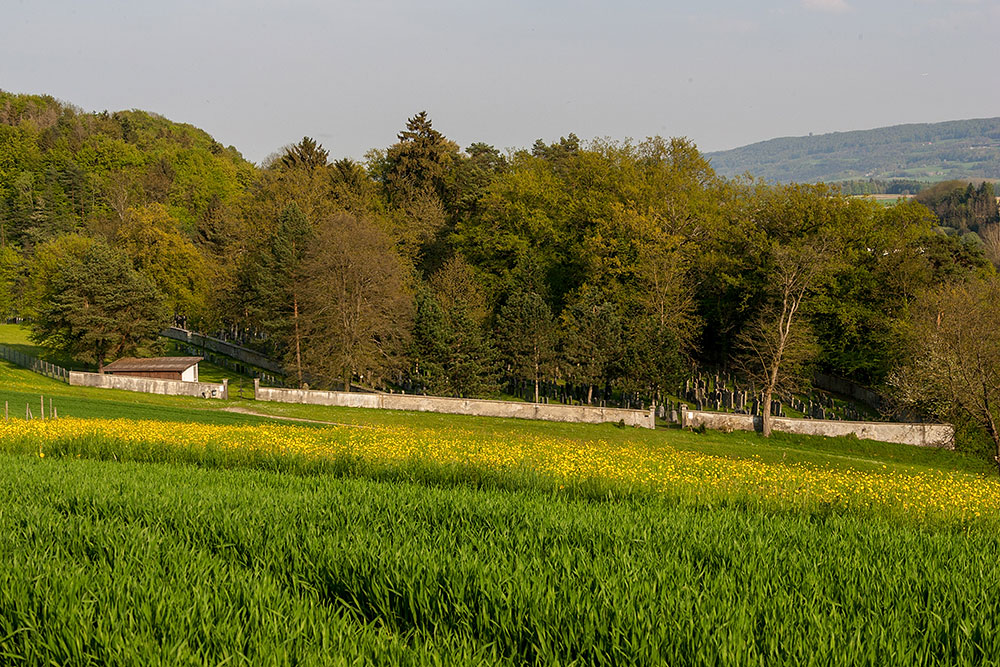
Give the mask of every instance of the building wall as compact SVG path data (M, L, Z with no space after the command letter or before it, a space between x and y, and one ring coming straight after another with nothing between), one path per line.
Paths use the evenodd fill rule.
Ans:
M189 382L198 382L198 365L196 364L187 369L183 372L180 378L182 381Z
M106 371L105 374L120 377L146 378L153 379L180 381L182 378L181 373L176 371Z
M222 384L190 382L175 380L167 380L81 372L71 371L69 375L69 384L73 386L81 386L116 389L146 393L224 399L228 399L228 380L224 380Z
M255 381L255 400L306 404L444 413L507 418L516 418L579 423L599 423L624 421L625 425L646 428L655 428L655 415L653 410L632 410L586 406L575 406L424 396L401 394L380 394L272 388L262 387Z
M860 422L829 420L780 418L772 418L772 431L808 435L817 435L831 437L853 435L861 439L937 448L954 449L954 427L948 424L903 423L879 422ZM760 418L749 415L691 410L682 410L681 422L684 427L695 428L703 425L709 429L726 431L737 430L760 430Z

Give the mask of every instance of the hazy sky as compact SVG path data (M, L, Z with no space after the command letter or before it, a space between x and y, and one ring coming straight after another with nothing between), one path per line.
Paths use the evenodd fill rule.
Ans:
M582 138L605 137L687 136L705 151L726 149L774 137L1000 115L1000 0L804 0L688 2L553 0L482 2L475 0L294 0L287 2L255 0L90 0L0 0L0 90L46 93L90 111L139 108L198 126L255 161L309 134L337 156L361 157L369 148L389 146L411 115L426 108L436 128L464 147L481 140L503 149L527 147L539 137L551 142L572 131Z

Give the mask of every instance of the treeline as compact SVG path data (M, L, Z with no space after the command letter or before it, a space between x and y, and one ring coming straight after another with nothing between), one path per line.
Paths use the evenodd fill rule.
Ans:
M935 213L941 225L956 229L962 232L969 231L977 232L985 226L1000 223L1000 212L998 208L995 189L991 182L982 182L978 186L960 181L944 181L933 185L920 192L916 199Z
M843 195L854 196L882 194L899 195L911 195L919 192L929 185L925 182L909 179L856 179L836 182L835 184Z
M97 364L135 349L170 318L182 316L193 329L227 331L284 360L293 382L324 386L362 385L465 396L497 396L508 381L537 386L542 382L573 383L589 401L625 392L653 398L672 390L692 360L718 365L736 364L768 395L792 386L810 365L868 384L882 384L901 362L907 309L918 294L942 282L995 273L980 246L933 231L939 220L915 201L886 208L819 186L767 184L719 178L693 144L683 139L582 143L573 135L508 154L478 142L463 150L438 131L424 112L413 116L388 148L370 151L363 164L335 156L309 138L286 148L258 168L195 129L141 111L89 114L46 97L2 95L0 102L0 318L26 317L38 339Z

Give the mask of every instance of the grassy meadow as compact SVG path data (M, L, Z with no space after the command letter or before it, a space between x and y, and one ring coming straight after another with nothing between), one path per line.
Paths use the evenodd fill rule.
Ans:
M742 665L998 664L1000 637L992 630L1000 610L1000 485L985 462L957 453L843 438L686 432L354 409L171 397L68 386L0 362L0 401L10 403L11 419L0 422L0 634L0 663L24 665L599 664ZM40 394L58 405L60 420L23 420L26 401L36 414Z

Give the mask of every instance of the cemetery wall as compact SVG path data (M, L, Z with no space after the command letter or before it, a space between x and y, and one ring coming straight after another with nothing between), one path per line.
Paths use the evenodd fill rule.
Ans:
M623 422L629 426L655 429L655 415L653 409L641 410L533 403L441 397L406 394L380 394L261 387L255 380L255 400L335 406L430 412L492 417L529 419L560 422L585 423Z
M948 424L868 422L810 419L800 419L772 417L772 431L808 435L817 435L831 437L853 435L861 439L937 448L954 449L954 427ZM739 430L760 430L761 417L751 415L681 409L681 425L690 429L703 425L709 429L726 431Z
M228 399L228 379L224 379L222 384L157 379L70 371L69 376L69 385L76 386L107 388L146 393L183 396L192 396L205 398Z
M877 393L852 381L834 376L816 372L813 377L813 383L816 387L848 396L867 405L877 411L884 410L885 400Z
M251 349L212 337L177 327L169 327L160 332L162 336L186 343L233 358L251 366L267 370L280 375L284 372L281 364Z

